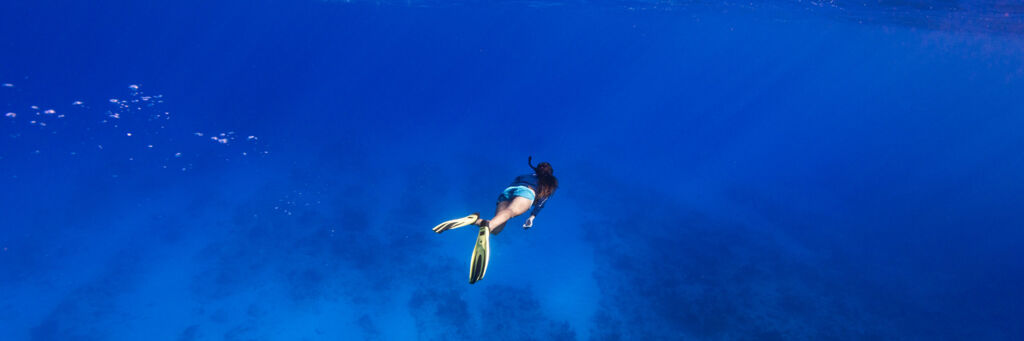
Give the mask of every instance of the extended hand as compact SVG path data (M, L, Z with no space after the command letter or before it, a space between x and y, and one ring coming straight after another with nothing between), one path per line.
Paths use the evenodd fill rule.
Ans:
M533 226L533 221L535 217L533 216L529 216L523 225L524 230L525 229L528 229Z

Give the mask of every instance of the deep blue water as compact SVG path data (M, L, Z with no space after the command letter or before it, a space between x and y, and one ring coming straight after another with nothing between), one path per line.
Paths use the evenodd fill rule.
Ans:
M0 5L0 241L0 340L271 340L406 339L603 340L1024 340L1024 256L1024 7L1008 1L778 1L750 3L635 1L494 1L233 1L127 2L3 1ZM492 239L491 264L482 283L466 284L475 229L433 234L434 224L475 211L493 213L494 198L514 176L526 172L529 155L552 164L562 185L530 230L522 230L522 216Z

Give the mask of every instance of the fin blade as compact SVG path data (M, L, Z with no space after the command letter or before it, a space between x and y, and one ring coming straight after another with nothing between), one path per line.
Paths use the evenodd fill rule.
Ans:
M471 259L471 265L470 270L469 283L472 284L482 279L485 275L489 260L489 238L490 232L489 228L486 226L481 226Z
M441 233L448 230L454 229L465 226L472 225L479 217L479 213L474 213L464 217L450 220L442 223L434 227L433 231L437 233Z

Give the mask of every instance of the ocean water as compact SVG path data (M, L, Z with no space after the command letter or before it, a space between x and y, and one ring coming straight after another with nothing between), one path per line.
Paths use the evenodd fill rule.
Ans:
M1011 1L369 1L40 1L0 1L0 340L1024 340L1024 205L1024 5ZM468 227L437 235L430 230L436 223L477 211L492 214L496 195L518 174L527 173L530 156L552 164L561 186L529 231L517 217L492 242L491 260L485 279L471 286L466 280L476 230Z

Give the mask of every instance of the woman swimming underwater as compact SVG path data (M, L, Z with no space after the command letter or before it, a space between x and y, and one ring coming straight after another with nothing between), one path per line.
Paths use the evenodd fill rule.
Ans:
M549 163L543 162L533 167L531 155L528 159L528 164L534 173L517 176L513 181L498 197L494 217L489 220L480 219L479 213L474 213L466 217L450 220L438 225L432 229L438 233L457 228L470 225L475 225L480 227L475 247L472 255L470 271L469 283L473 284L483 278L489 258L489 235L500 233L508 220L523 214L532 207L532 211L523 226L524 230L532 227L534 220L548 200L558 187L558 180L553 175L553 169Z

